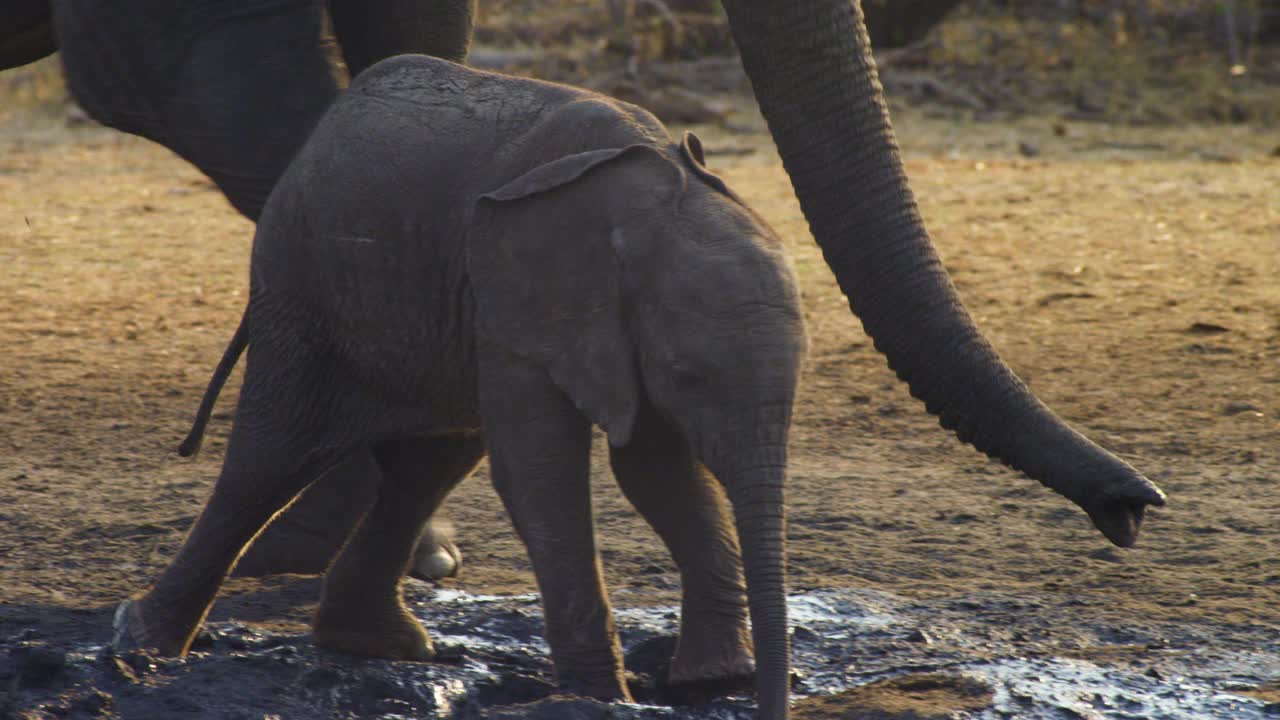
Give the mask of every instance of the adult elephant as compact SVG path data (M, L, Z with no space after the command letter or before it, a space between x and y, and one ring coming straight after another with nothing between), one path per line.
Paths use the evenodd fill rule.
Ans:
M336 0L328 5L308 0L242 0L235 2L174 3L168 0L79 0L64 2L16 0L0 4L0 69L23 65L60 50L68 88L87 113L103 124L159 142L198 167L213 180L237 210L255 222L269 192L322 113L337 95L344 75L324 26L326 9L341 43L341 59L352 75L386 56L417 51L459 61L465 57L471 36L474 0L450 3ZM236 566L237 574L314 573L324 569L372 501L376 483L348 481L352 475L372 476L378 472L371 456L364 453L321 479L263 533ZM461 559L445 524L432 521L425 529L411 569L417 576L440 577L456 573Z
M804 3L772 0L724 0L725 9L745 67L809 224L853 309L893 369L945 427L986 454L1020 470L1080 505L1109 540L1124 547L1135 542L1146 506L1163 504L1163 494L1137 471L1070 428L1027 390L975 327L935 253L908 184L877 75L860 6L849 0L816 0ZM58 0L50 17L72 92L89 113L101 122L163 143L210 175L239 211L254 219L275 181L339 86L322 35L324 6L308 0L252 0L177 4L164 0ZM346 64L354 73L383 57L408 50L464 60L472 29L474 0L329 0L327 8ZM759 531L742 537L743 550L783 533L780 517L759 520ZM356 504L332 502L334 526L344 525ZM771 598L768 623L786 623L783 597ZM788 682L784 672L759 681L774 688ZM786 654L786 647L759 647L757 653ZM783 557L777 556L768 572L783 573ZM11 51L0 43L0 61ZM787 667L775 657L768 667Z

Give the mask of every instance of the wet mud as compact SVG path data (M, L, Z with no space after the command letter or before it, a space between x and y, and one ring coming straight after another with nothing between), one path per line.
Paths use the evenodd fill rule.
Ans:
M550 669L537 596L478 596L410 581L405 593L413 609L433 632L441 658L431 664L358 659L316 648L304 633L275 632L245 621L210 622L184 661L135 651L116 652L97 641L68 647L60 639L28 627L0 642L0 685L9 689L4 709L14 717L229 718L539 718L641 720L649 718L743 720L753 717L749 690L717 688L674 694L663 682L677 624L675 607L620 609L619 626L636 704L610 704L560 694ZM1264 720L1280 711L1280 705L1248 694L1267 681L1266 670L1280 666L1280 639L1233 654L1200 651L1205 639L1189 628L1164 624L1072 623L1067 631L1056 612L1039 603L992 593L921 603L871 591L827 590L794 595L790 600L797 718L1003 718L1057 720L1064 717L1163 720ZM1063 652L1063 635L1080 644L1076 652ZM296 579L297 586L315 586L312 580Z

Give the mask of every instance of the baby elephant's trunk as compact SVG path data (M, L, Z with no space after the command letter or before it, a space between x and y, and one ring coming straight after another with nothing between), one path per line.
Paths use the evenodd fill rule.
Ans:
M734 510L742 549L744 572L748 588L749 607L757 668L756 683L759 720L785 720L788 716L788 702L790 679L790 659L786 599L785 564L785 523L783 489L785 474L785 449L780 447L763 453L738 472L726 475L724 484Z
M242 316L238 327L213 374L196 414L191 430L178 448L178 455L189 458L198 452L215 403L226 381L248 344L248 307Z

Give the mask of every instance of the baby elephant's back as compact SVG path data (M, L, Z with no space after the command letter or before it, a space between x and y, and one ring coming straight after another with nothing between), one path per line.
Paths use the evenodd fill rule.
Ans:
M538 119L575 95L569 88L479 72L423 56L400 56L371 67L333 104L275 189L261 218L253 252L254 284L295 312L302 311L309 325L351 354L356 366L364 365L363 351L374 354L379 365L410 364L422 356L418 349L457 343L452 334L467 324L464 236L477 198L511 178L512 145Z
M359 76L322 120L290 170L294 181L307 191L307 203L314 214L328 214L334 224L354 223L353 227L385 222L401 228L406 223L427 223L436 226L469 207L477 197L505 178L509 144L558 101L560 87L476 71L431 57L405 55L383 61Z

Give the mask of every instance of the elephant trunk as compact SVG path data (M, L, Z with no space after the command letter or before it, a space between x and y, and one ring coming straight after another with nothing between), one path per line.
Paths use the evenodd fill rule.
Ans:
M760 720L783 720L787 717L790 674L790 660L785 583L786 570L784 492L786 457L785 445L760 449L745 456L732 458L731 466L738 469L716 475L722 479L735 514L749 599L749 608L756 659L756 687Z
M981 451L1025 473L1081 505L1108 539L1122 546L1135 542L1146 504L1163 505L1163 494L1137 471L1076 432L1039 401L998 356L973 323L932 246L909 186L892 130L859 5L848 0L801 3L766 0L724 0L730 23L756 94L810 227L852 308L892 368L945 427Z

